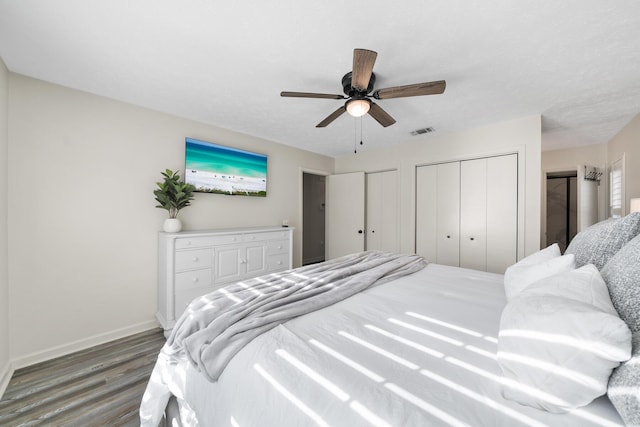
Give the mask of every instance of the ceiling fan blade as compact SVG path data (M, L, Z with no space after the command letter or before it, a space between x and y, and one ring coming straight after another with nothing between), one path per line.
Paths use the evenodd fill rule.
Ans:
M354 49L352 76L352 87L359 91L366 91L370 80L377 55L377 53L373 51L364 49Z
M321 127L325 127L345 112L346 110L345 106L342 106L332 113L318 124L315 126L319 128Z
M280 95L283 97L290 97L313 98L336 99L345 99L344 95L330 94L314 93L300 92L296 92L282 91Z
M374 92L373 96L377 99L387 99L405 97L440 94L443 93L446 87L446 82L442 79L441 81L437 81L414 84L381 89Z
M372 101L370 107L368 114L372 116L376 121L384 127L388 127L396 122L394 118L392 117L384 110L379 106Z

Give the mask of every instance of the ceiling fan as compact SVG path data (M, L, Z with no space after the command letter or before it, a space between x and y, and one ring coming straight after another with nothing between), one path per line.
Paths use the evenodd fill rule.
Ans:
M374 51L363 49L354 49L353 64L352 70L343 76L342 81L343 91L345 95L286 91L281 92L282 97L318 98L331 99L346 99L345 104L336 110L315 126L324 128L346 111L354 117L360 117L368 113L379 123L384 127L390 126L397 121L372 100L386 99L437 94L443 94L447 83L443 80L406 85L374 90L375 76L373 69L377 55Z

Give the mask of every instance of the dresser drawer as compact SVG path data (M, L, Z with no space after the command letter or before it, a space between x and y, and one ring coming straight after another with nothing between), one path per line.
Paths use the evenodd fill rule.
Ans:
M285 270L289 268L289 253L280 254L272 255L267 256L267 271L273 272L274 271L280 271Z
M271 232L249 233L241 235L244 242L253 241L278 240L277 239L288 239L288 231L273 231Z
M175 255L175 271L181 271L202 268L208 268L212 266L213 250L210 248L202 248L204 249L185 250L177 251Z
M182 272L175 275L175 288L176 292L182 290L205 286L210 286L212 283L212 269L206 268L207 269L202 269Z
M176 244L175 242L176 249L184 249L195 248L227 244L238 243L242 240L240 234L223 234L221 235L194 237L188 237L176 239Z
M267 254L270 255L280 254L289 252L289 240L277 240L275 241L270 241L266 243L267 249Z
M204 295L213 291L213 287L199 287L177 292L175 293L174 310L174 318L177 320L191 302L197 297Z

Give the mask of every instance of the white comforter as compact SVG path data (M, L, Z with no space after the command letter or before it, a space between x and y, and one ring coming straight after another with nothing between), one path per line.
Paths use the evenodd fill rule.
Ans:
M260 277L228 285L219 290L195 299L178 321L162 352L170 356L184 352L192 363L211 381L215 381L235 354L256 337L289 320L331 305L367 289L415 272L425 267L426 263L421 256L396 254L377 251L367 251L338 258L327 262Z
M368 290L331 306L287 322L256 338L234 357L216 382L208 382L186 359L170 362L160 356L144 397L140 413L143 426L155 426L159 421L170 394L177 396L185 425L218 426L295 426L318 425L345 426L374 425L412 426L457 425L487 426L542 425L609 426L623 424L605 396L587 407L562 415L548 413L506 400L501 396L503 384L495 356L499 319L505 301L501 275L430 264L419 272Z

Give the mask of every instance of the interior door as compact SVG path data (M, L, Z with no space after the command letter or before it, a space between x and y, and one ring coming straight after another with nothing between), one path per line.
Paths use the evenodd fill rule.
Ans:
M431 262L436 262L437 258L437 170L437 165L428 165L416 167L416 253Z
M397 177L397 170L391 170L389 171L366 173L366 250L377 250L391 252L398 252L399 248L398 238Z
M487 158L465 161L461 161L460 181L460 267L485 271L487 262L486 241L487 201Z
M460 162L456 161L433 165L420 166L416 168L416 253L422 256L431 262L446 265L459 266L460 230Z
M339 174L327 176L326 183L326 260L332 259L351 253L363 251L365 246L365 172L355 172L353 173Z
M451 162L436 165L437 174L436 181L436 213L437 235L436 241L437 249L437 256L436 263L446 265L459 266L460 260L460 162Z
M326 203L325 199L326 195L325 183L326 179L325 175L319 175L303 172L303 206L302 237L302 264L305 265L325 261L325 212Z

